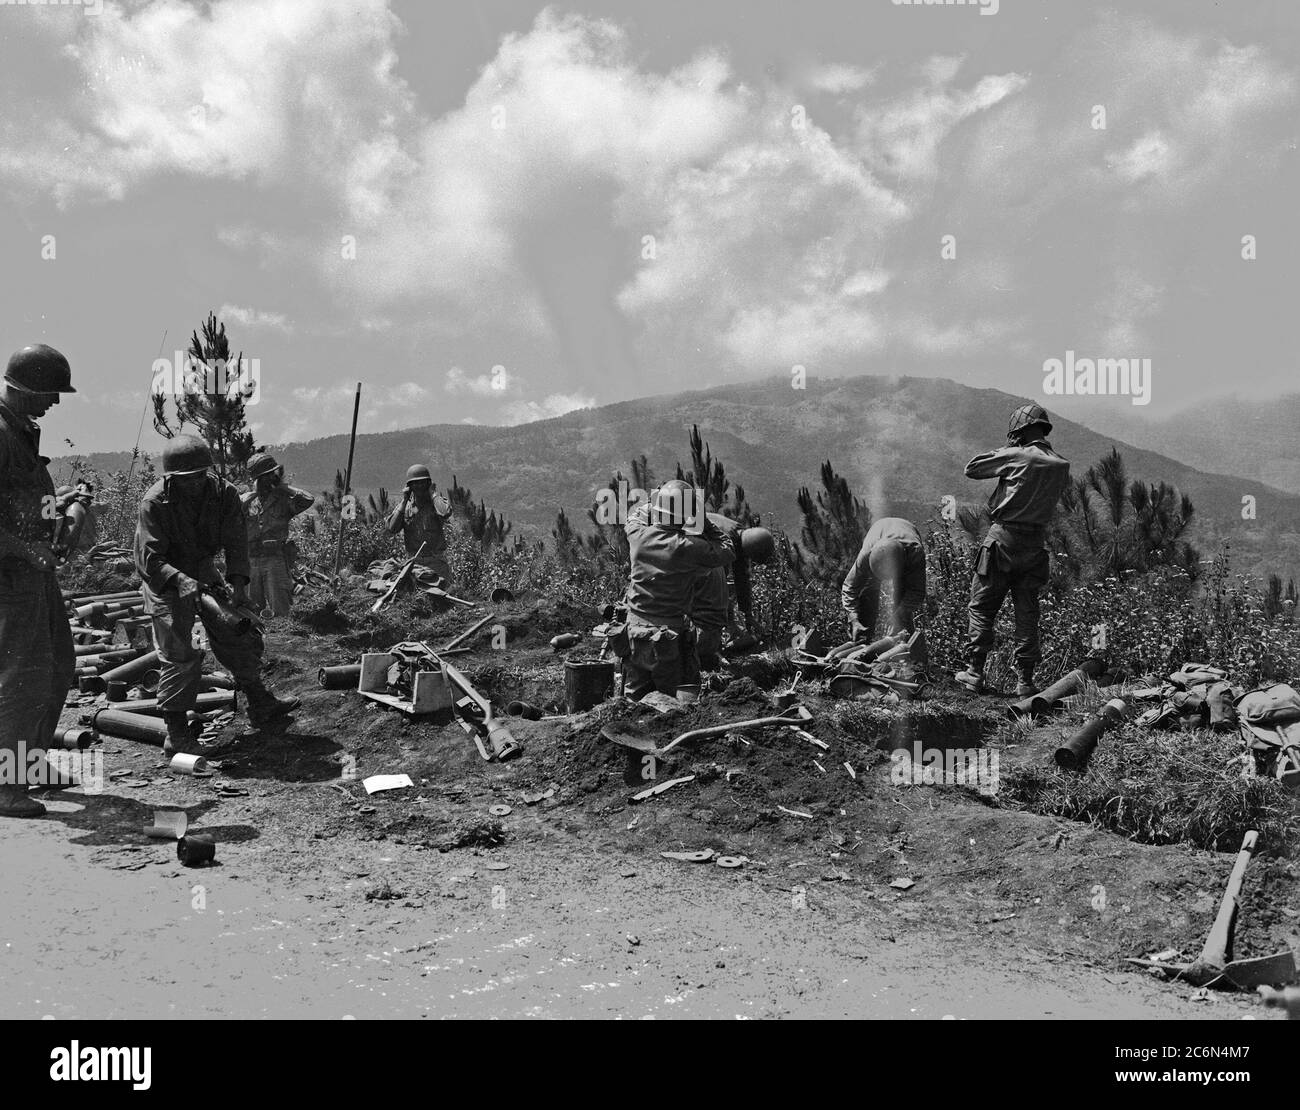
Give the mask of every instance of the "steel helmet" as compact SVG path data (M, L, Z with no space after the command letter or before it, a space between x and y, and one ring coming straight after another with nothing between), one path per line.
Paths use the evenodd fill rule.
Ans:
M1052 426L1050 419L1045 409L1033 402L1022 406L1013 412L1010 421L1008 434L1013 435L1034 424L1042 424L1050 434Z
M274 472L280 468L274 457L267 453L258 453L252 455L247 464L247 471L250 477L255 480L261 477Z
M775 545L771 532L765 528L759 527L752 527L742 531L740 539L742 550L747 559L753 562L762 564L768 562L773 554Z
M76 393L71 384L71 371L67 358L57 350L45 344L33 344L25 347L13 353L9 359L5 374L5 381L22 390L41 393Z
M433 481L428 467L422 464L417 464L409 467L406 476L406 485L408 486L417 481Z
M695 492L693 486L684 480L675 479L668 482L653 492L651 500L650 520L662 525L682 526L695 517Z
M169 440L162 453L163 475L202 473L212 467L213 461L209 446L201 438L191 435L180 435Z

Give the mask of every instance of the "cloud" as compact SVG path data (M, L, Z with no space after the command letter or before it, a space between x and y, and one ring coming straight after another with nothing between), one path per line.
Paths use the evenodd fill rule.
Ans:
M838 63L826 63L821 65L810 67L803 76L803 82L816 91L837 95L860 91L875 80L875 71L864 67Z
M448 394L469 394L482 397L501 396L518 387L518 380L507 372L503 366L495 366L489 374L482 374L471 378L459 367L451 367L445 376L444 389Z
M503 423L510 425L515 425L553 418L578 409L593 407L596 402L592 397L573 394L554 393L536 401L514 401L505 407Z
M271 436L275 442L286 443L347 430L350 424L355 394L355 382L340 382L330 385L293 388L291 392L292 402L286 409L287 415ZM368 433L395 430L429 422L419 414L432 411L437 402L436 394L418 381L405 381L393 385L363 390L358 424ZM264 418L254 428L260 440L266 424Z
M107 5L97 18L79 20L63 56L75 65L85 84L53 121L39 113L7 114L0 149L0 176L50 191L65 205L77 199L120 199L130 188L163 174L300 186L305 184L357 212L373 212L382 204L378 197L409 168L394 132L411 111L411 94L393 72L397 57L391 41L399 24L382 0L320 0L306 5L293 0L219 0L201 7L177 4Z
M266 312L253 308L227 304L222 304L215 315L223 322L232 322L240 326L275 330L288 334L293 333L293 325L283 313Z

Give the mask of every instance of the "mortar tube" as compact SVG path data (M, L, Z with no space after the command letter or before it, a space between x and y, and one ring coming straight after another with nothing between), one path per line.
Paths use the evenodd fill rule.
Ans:
M121 648L102 651L98 654L75 657L78 671L89 670L100 674L123 665L127 662L132 661L138 653L138 649L126 648Z
M1042 715L1051 711L1059 702L1083 689L1086 680L1098 677L1103 672L1104 660L1100 657L1091 657L1049 687L1030 697L1011 704L1007 710L1008 717L1013 720L1032 715Z
M527 720L541 720L544 715L540 708L530 703L520 700L513 700L506 705L506 712L508 716L517 717Z
M197 694L193 710L197 713L204 713L222 709L236 709L236 692L223 690ZM135 714L150 716L162 716L164 711L159 707L156 698L144 698L115 703L114 708Z
M112 681L131 681L136 679L146 671L159 665L160 660L158 650L153 650L137 656L107 672L102 675L106 683Z
M1080 729L1055 751L1054 756L1056 764L1065 771L1082 771L1101 737L1109 728L1123 720L1127 710L1127 704L1121 699L1113 699L1087 721Z
M116 591L118 592L90 594L71 594L64 592L63 599L70 607L75 608L98 602L124 600L131 600L141 597L139 590Z
M138 714L116 707L97 710L92 716L92 727L102 734L115 737L135 740L160 746L166 741L168 734L166 723L160 718Z
M324 689L355 689L359 683L361 672L361 664L346 664L319 668L318 674L318 685Z
M91 729L80 727L69 727L54 730L54 747L70 750L83 750L100 741L100 737Z

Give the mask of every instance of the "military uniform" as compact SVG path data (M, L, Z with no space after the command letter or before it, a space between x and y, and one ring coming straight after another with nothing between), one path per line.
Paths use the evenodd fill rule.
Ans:
M1046 529L1062 492L1069 481L1069 462L1056 453L1045 438L979 455L966 465L965 476L974 479L998 478L998 485L988 502L993 522L978 552L969 605L968 662L973 673L980 674L994 643L994 627L997 615L1008 593L1012 596L1015 620L1014 659L1022 681L1030 681L1041 654L1039 635L1039 593L1049 580L1050 560L1045 545Z
M450 567L446 557L445 520L451 516L450 503L441 495L433 494L430 504L420 505L412 498L403 506L399 506L390 517L391 527L395 531L399 521L408 556L414 556L424 543L424 551L416 561L416 567L421 567L451 583Z
M629 655L624 661L627 695L635 700L654 689L674 697L679 687L699 682L699 670L695 629L689 617L701 574L717 568L723 572L735 559L733 546L718 533L693 535L680 528L650 522L650 506L642 503L632 510L625 526L630 548L631 570L627 595Z
M168 477L154 484L143 498L135 538L135 563L144 583L143 591L161 666L157 700L163 713L182 713L195 707L204 653L192 642L195 617L201 620L214 655L252 699L263 688L260 673L264 644L259 628L239 636L203 616L197 595L181 598L173 582L180 572L207 586L224 584L214 557L224 551L227 576L251 579L245 517L237 488L209 472L200 493L194 497L172 497Z
M28 544L53 542L57 520L51 517L55 489L46 466L48 460L39 453L40 431L35 422L0 403L0 748L17 753L21 742L30 751L48 748L75 673L73 641L56 575L32 564L24 552Z
M721 653L725 632L736 631L733 604L748 616L752 608L752 590L748 559L744 552L741 541L742 528L739 523L720 514L708 513L708 522L724 537L734 556L729 584L727 568L719 566L706 569L697 578L692 597L690 616L697 629L698 658L705 669L716 669L721 663Z
M924 543L916 526L904 518L884 517L874 522L865 535L861 548L842 585L841 602L846 613L864 627L868 636L873 635L879 611L881 582L889 578L895 588L894 607L887 630L888 634L914 630L916 614L924 602L926 590L926 572Z
M253 607L258 613L269 607L275 616L285 616L291 611L293 586L286 549L291 519L312 507L314 499L310 493L279 483L264 496L254 490L242 495L241 501L246 515L250 572L249 595Z

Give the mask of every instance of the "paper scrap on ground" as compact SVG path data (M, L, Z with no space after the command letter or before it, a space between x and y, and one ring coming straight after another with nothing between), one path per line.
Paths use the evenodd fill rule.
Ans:
M362 781L368 795L383 791L411 787L415 784L408 775L404 773L392 775L374 775Z

